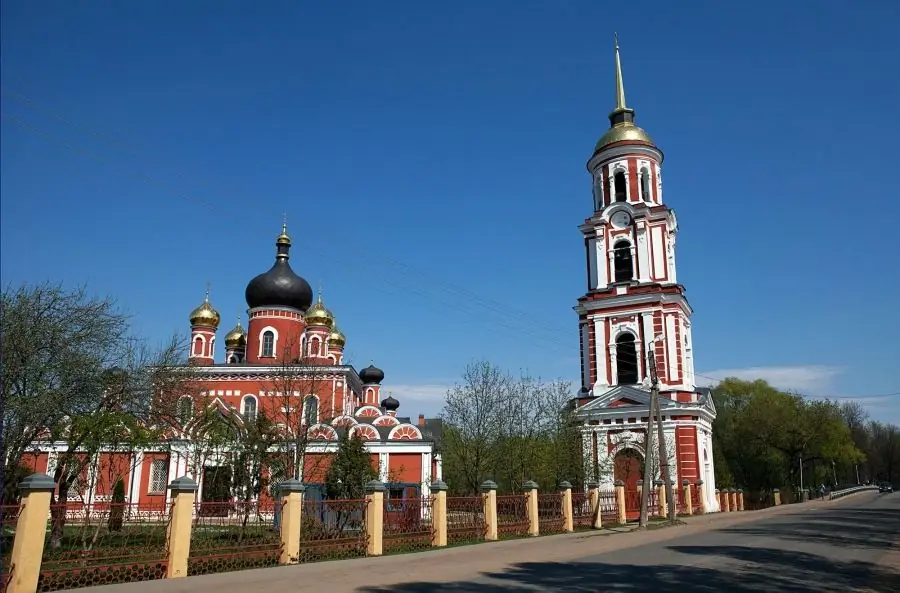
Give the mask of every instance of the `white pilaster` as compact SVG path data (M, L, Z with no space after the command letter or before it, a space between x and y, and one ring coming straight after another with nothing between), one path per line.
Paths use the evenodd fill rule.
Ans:
M145 457L143 451L139 451L134 454L132 462L133 465L129 482L127 497L127 501L132 504L139 502L140 494L140 486L142 475L142 470Z
M665 319L666 337L667 351L666 353L668 373L667 374L668 384L673 385L681 382L677 367L677 356L678 352L676 336L676 318L674 314L666 314Z
M379 453L379 480L383 482L387 482L389 478L389 453L383 452L385 453Z
M639 270L638 278L640 282L647 282L651 281L650 268L649 247L647 239L646 226L645 222L638 223L637 236L637 259Z
M605 320L602 318L594 318L594 327L595 358L597 373L597 385L604 386L609 386L611 379L608 375L606 362L608 348L605 337Z

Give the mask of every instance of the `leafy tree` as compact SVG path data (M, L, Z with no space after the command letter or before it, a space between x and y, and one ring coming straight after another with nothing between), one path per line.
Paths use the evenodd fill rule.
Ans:
M112 532L117 532L121 530L123 526L125 498L126 498L125 485L123 479L118 479L115 483L111 500L110 512L108 520L108 529Z
M362 499L365 494L365 485L369 482L378 478L378 474L372 465L371 456L365 448L364 441L358 437L348 437L344 436L340 441L338 450L334 457L326 475L326 494L329 499Z

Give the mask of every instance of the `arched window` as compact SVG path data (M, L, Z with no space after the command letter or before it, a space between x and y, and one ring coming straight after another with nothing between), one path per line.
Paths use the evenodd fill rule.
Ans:
M614 244L613 250L614 252L614 272L615 282L626 282L632 280L634 276L633 264L631 252L631 245L628 241L620 240Z
M640 183L641 197L643 201L648 202L652 201L652 196L650 188L650 176L649 172L647 168L642 168L640 176Z
M253 397L246 397L243 401L243 406L242 413L245 419L251 422L255 421L257 412L257 400Z
M238 359L236 355L232 355L229 359L229 361L227 361L231 364L234 364L238 362Z
M617 384L621 385L634 384L638 383L638 369L637 352L635 342L635 337L629 333L623 333L616 338L616 354Z
M601 176L598 176L595 181L594 186L595 208L598 211L602 209L603 205L603 181Z
M318 407L319 403L317 398L311 395L306 398L304 405L304 416L307 427L318 423L319 419L319 414Z
M614 184L615 202L623 202L627 201L626 177L624 171L619 171L614 174Z
M274 357L274 346L275 336L273 331L269 330L262 333L262 357Z
M193 402L192 398L186 396L179 399L177 413L179 421L182 425L186 424L192 417L193 413Z
M198 356L202 355L203 351L203 340L201 336L197 336L194 341L194 346L193 353Z
M321 355L321 341L317 338L311 338L309 341L309 356L313 357L317 357Z

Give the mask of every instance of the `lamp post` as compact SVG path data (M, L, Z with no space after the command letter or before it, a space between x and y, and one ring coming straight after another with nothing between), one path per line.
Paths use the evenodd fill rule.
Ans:
M833 482L834 488L837 488L836 472L835 467L835 462L836 461L832 460L833 478Z

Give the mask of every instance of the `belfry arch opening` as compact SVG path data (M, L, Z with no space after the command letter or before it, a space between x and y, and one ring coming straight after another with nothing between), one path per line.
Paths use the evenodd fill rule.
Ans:
M623 202L627 201L626 177L624 171L619 171L614 174L614 186L615 202Z
M641 199L646 202L652 201L651 197L650 182L650 176L648 168L642 168L640 175L640 185Z
M626 282L632 280L634 277L633 263L631 251L631 245L628 241L620 240L615 243L613 247L614 255L614 274L615 282Z
M636 342L634 335L628 332L619 335L616 339L616 357L617 385L637 384L639 381Z

